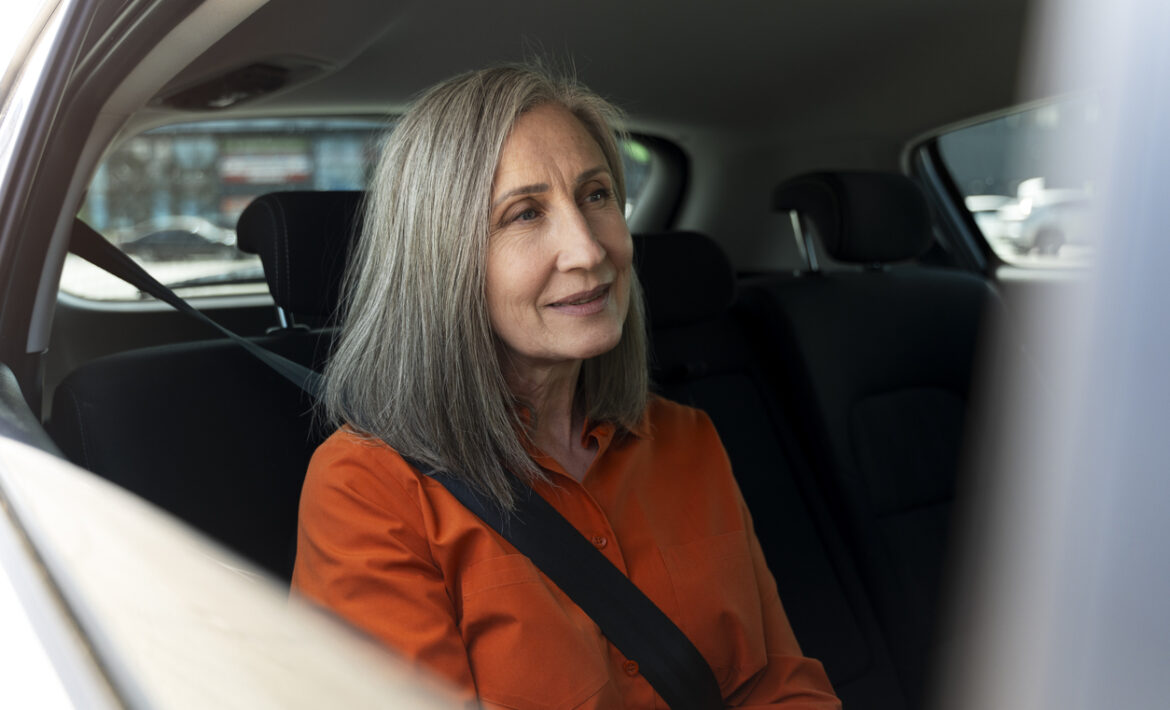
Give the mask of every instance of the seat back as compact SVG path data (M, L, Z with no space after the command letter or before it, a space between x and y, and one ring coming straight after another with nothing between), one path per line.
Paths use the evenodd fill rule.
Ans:
M712 418L729 456L790 621L805 653L822 661L845 706L877 710L905 708L893 666L856 571L814 493L801 485L797 471L803 465L792 442L792 428L768 391L767 381L753 355L740 318L732 307L735 291L734 272L725 255L711 239L696 233L676 232L635 236L636 262L646 299L652 351L652 374L658 391L666 397L703 409ZM782 362L769 362L766 367L784 367Z
M903 264L923 253L932 241L926 199L909 179L894 173L848 173L807 174L782 184L774 197L777 209L796 210L833 258L856 268L761 282L746 290L742 300L759 325L753 331L770 355L790 364L774 384L792 414L818 480L857 559L914 707L921 697L929 663L956 482L977 345L985 315L997 299L987 280L968 272Z
M218 339L133 350L89 361L71 373L56 387L48 430L69 459L138 494L192 524L284 579L291 578L299 493L311 453L330 432L318 421L311 398L230 340ZM349 244L357 229L361 192L340 193L276 193L256 199L241 216L237 238L242 249L260 254L270 290L287 327L256 341L259 345L320 371L331 347L332 330L292 326L296 323L326 324L336 306L338 288Z

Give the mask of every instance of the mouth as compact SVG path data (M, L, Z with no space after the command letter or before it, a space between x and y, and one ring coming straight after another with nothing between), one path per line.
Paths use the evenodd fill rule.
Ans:
M601 300L606 296L611 284L604 284L593 289L576 293L547 305L554 308L565 307L581 306Z
M569 295L546 306L553 312L564 316L579 317L587 317L596 315L606 310L610 302L609 297L612 283L607 283L594 288Z

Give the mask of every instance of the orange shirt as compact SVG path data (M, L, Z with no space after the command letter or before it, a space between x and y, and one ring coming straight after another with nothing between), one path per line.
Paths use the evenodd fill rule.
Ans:
M651 686L603 635L595 624L524 556L460 504L441 484L417 473L387 445L363 441L342 429L320 446L312 460L302 493L293 590L327 607L409 657L428 666L492 708L666 708ZM587 425L582 437L596 440L597 455L580 483L547 456L535 460L549 472L554 485L539 485L536 491L590 540L683 630L711 665L729 707L840 708L819 662L803 658L785 615L719 438L705 413L656 398L648 408L646 433L615 441L612 424Z

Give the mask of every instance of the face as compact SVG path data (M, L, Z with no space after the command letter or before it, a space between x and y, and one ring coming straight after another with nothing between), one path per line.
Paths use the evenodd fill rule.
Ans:
M504 146L493 183L486 291L492 328L503 348L506 368L523 376L526 369L578 362L610 350L619 342L629 303L632 241L614 190L614 182L601 149L578 119L564 108L548 105L532 109L518 119Z

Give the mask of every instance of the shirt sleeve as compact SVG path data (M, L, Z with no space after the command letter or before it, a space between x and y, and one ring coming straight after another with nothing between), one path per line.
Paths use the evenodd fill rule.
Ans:
M778 594L774 579L766 564L761 548L749 523L748 534L754 570L758 581L764 620L765 642L767 650L767 666L748 686L727 700L730 707L749 708L783 708L791 710L840 710L841 704L834 692L820 661L804 657L790 625Z
M351 441L338 445L337 436L318 450L310 464L300 502L296 559L292 582L292 592L323 606L415 662L424 665L455 684L465 700L475 699L475 688L464 645L456 623L454 608L440 569L432 557L416 495L411 495L397 478L379 470L366 445Z

